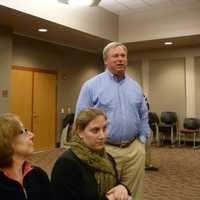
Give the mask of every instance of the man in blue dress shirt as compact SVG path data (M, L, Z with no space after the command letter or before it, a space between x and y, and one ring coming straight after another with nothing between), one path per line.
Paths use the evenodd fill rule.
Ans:
M127 185L131 192L133 200L142 200L143 192L144 171L145 163L145 142L149 136L148 111L144 98L142 90L138 83L129 77L126 73L127 65L128 61L127 56L128 50L123 44L116 42L111 42L103 49L103 57L106 70L102 73L92 78L84 83L81 89L76 108L76 114L80 112L83 108L90 107L95 107L104 110L108 117L108 133L106 149L114 158L116 160L118 172L122 182Z

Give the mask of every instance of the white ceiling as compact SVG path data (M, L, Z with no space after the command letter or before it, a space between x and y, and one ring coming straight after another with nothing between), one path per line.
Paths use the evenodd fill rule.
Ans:
M135 13L136 14L143 12L147 13L150 12L157 10L163 11L168 9L173 10L180 9L181 7L186 8L190 6L200 5L200 0L101 0L99 6L114 13L118 15L133 14Z
M31 15L0 5L0 27L3 25L11 28L15 34L22 35L46 41L58 44L60 45L69 46L91 52L97 53L101 52L104 46L111 41L83 32L55 23L46 20L35 16ZM124 15L122 16L126 17L130 16L124 16L125 14L135 13L136 14L144 12L149 16L151 16L152 11L156 11L158 10L161 12L167 9L179 9L184 7L184 9L189 8L189 6L200 6L200 0L101 0L100 6L117 14ZM141 51L166 48L163 44L166 40L165 38L161 39L142 41L126 43L130 51ZM167 48L175 48L193 46L200 46L200 34L195 35L191 35L173 38L166 38L173 42L175 44ZM38 24L48 28L48 32L44 34L37 31Z

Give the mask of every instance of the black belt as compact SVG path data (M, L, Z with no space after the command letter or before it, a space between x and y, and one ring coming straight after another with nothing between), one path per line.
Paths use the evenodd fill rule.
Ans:
M106 142L106 144L118 147L123 148L127 147L133 142L134 142L137 137L138 136L134 137L129 141L130 142L124 143L116 144L108 142Z

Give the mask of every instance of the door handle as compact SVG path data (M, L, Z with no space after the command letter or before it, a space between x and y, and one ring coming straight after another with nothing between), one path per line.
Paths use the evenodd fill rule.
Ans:
M40 117L35 113L32 115L33 117L34 118Z

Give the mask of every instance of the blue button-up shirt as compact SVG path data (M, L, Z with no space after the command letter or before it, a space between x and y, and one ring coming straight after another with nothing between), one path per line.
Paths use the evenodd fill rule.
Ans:
M80 112L83 108L94 107L102 109L107 115L108 119L108 135L107 140L109 143L118 144L130 142L135 136L139 138L142 143L145 143L148 136L150 132L148 122L148 112L141 87L136 82L126 75L123 80L119 80L107 69L106 71L85 82L81 89L76 108L76 114Z

